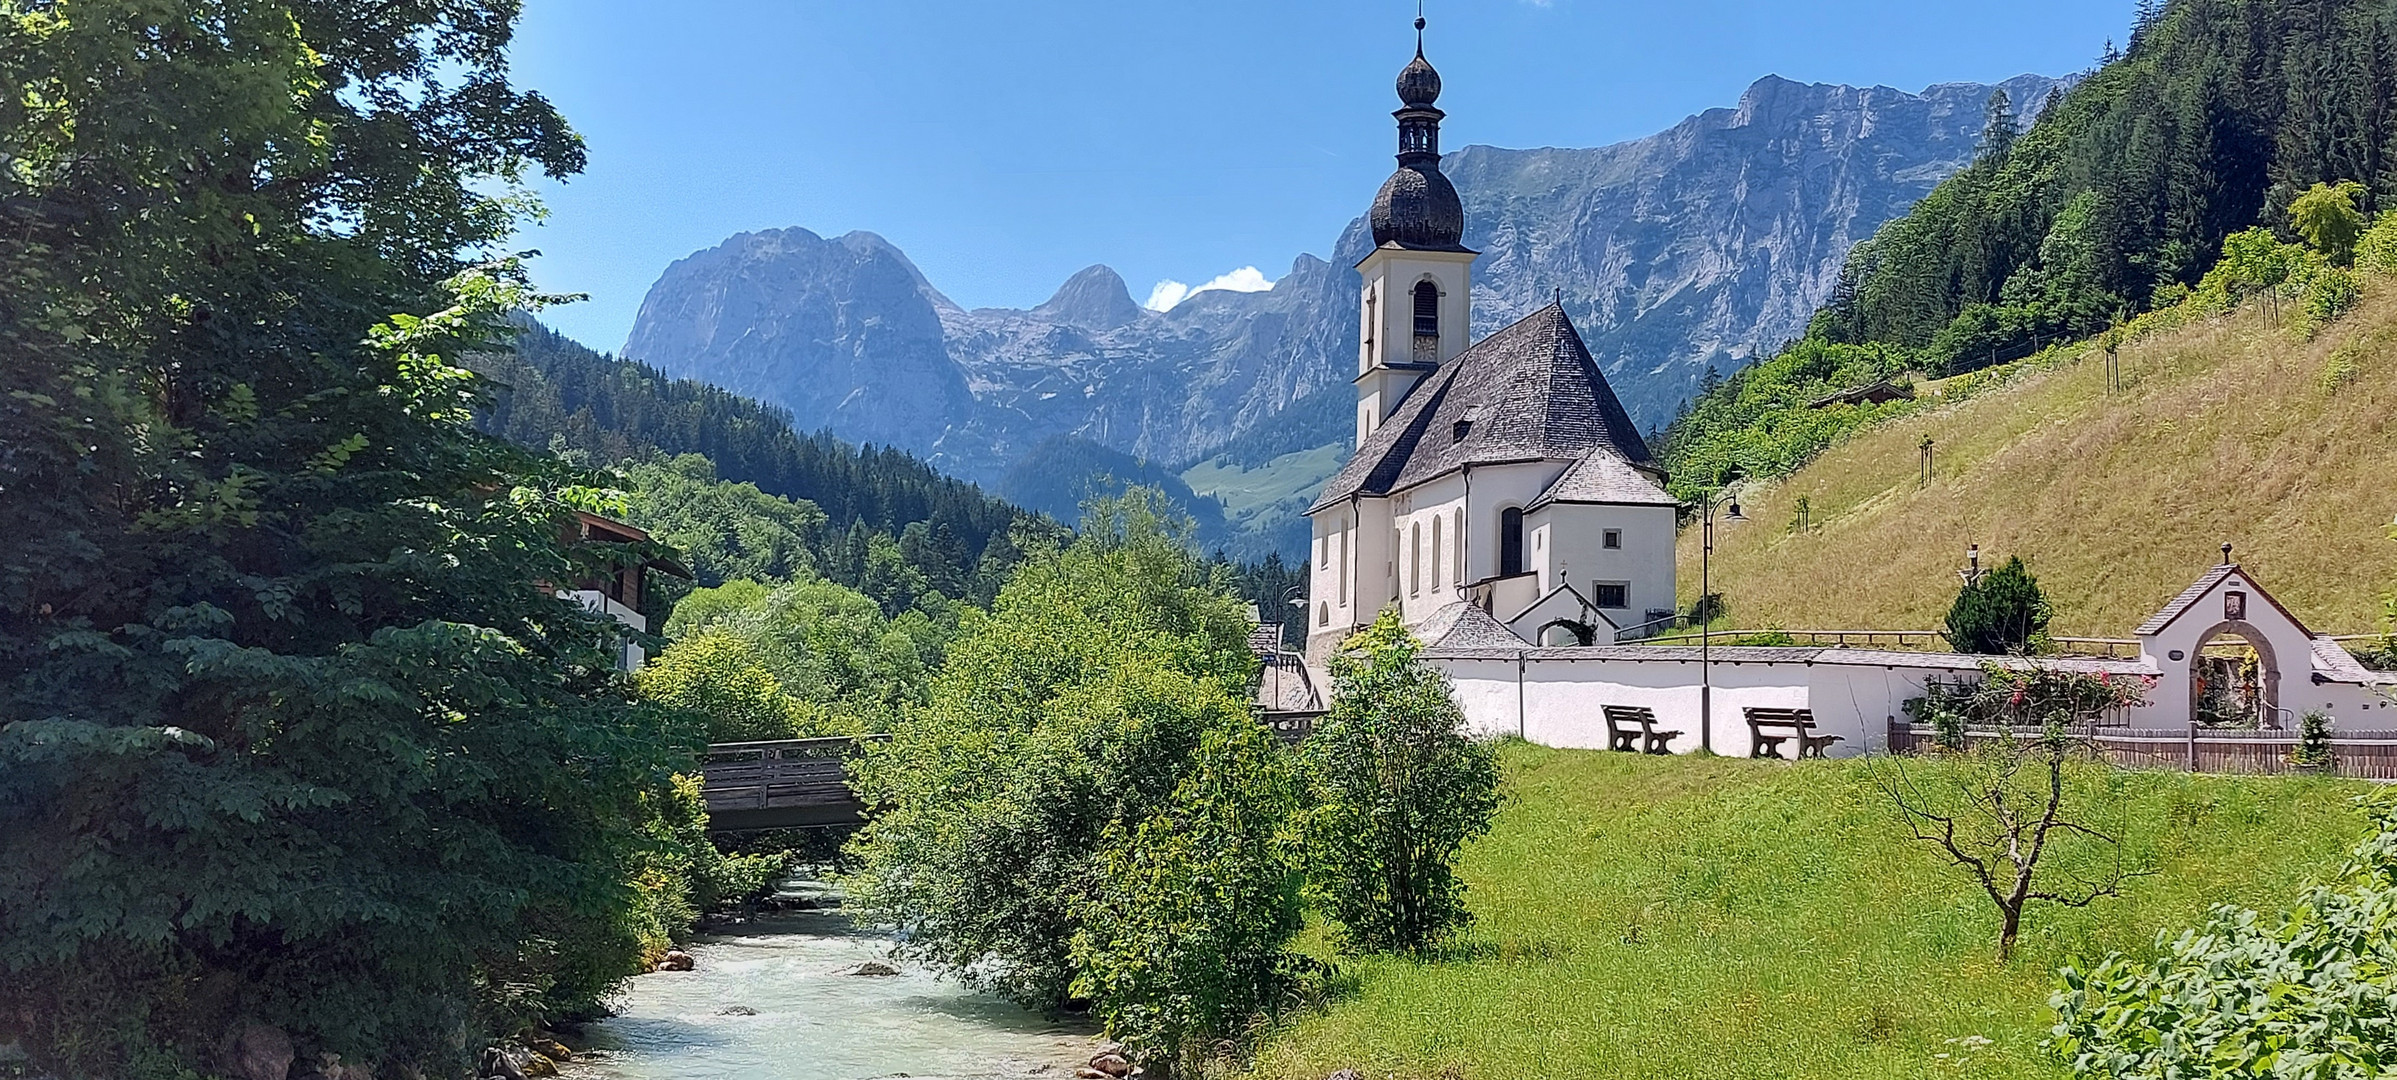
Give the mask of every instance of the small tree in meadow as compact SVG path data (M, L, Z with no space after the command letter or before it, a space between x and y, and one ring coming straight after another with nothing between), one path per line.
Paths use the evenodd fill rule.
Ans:
M1946 619L1946 634L1952 648L1959 653L1997 655L2028 653L2045 637L2053 609L2019 556L2010 558L2002 567L1962 589Z
M2074 734L2114 712L2143 705L2152 680L2081 674L2042 668L2016 669L1990 664L1979 687L1949 702L1975 726L1992 725L1996 731L1935 764L1916 768L1895 757L1874 771L1875 784L1893 801L1911 838L1934 846L1986 893L2000 915L1998 959L2011 958L2026 911L2034 902L2082 907L2118 893L2125 880L2145 873L2124 865L2119 837L2101 829L2074 789L2086 740Z
M1314 888L1329 914L1339 923L1339 944L1351 951L1422 952L1471 921L1453 864L1464 843L1487 832L1499 802L1499 771L1494 747L1471 738L1445 676L1418 658L1419 646L1392 611L1387 611L1332 660L1334 695L1331 709L1303 749L1317 805L1309 820L1309 846L1315 869Z
M2292 227L2316 250L2337 267L2353 266L2358 240L2364 232L2365 218L2357 203L2366 193L2363 185L2349 180L2335 185L2319 183L2292 202L2290 209Z

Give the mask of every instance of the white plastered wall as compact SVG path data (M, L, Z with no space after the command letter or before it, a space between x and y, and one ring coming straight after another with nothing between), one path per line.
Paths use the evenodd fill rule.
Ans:
M1595 601L1598 581L1627 584L1627 604L1622 609L1601 609L1619 627L1633 627L1647 621L1647 611L1673 609L1676 595L1675 510L1670 507L1551 503L1527 518L1527 531L1539 531L1543 543L1536 549L1544 594L1563 582ZM1603 542L1608 529L1620 532L1622 548L1607 549Z

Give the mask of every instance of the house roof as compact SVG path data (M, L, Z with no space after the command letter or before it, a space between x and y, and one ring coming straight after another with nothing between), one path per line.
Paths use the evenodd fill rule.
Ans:
M2326 636L2313 638L2311 644L2312 669L2330 681L2368 686L2397 685L2397 674L2377 672L2363 666L2343 645Z
M1532 502L1528 509L1533 510L1554 503L1677 506L1679 502L1662 489L1649 474L1635 467L1611 446L1602 445L1590 448Z
M1594 448L1607 447L1628 464L1650 462L1650 452L1561 306L1553 303L1478 342L1417 383L1344 468L1328 482L1310 513L1356 495L1382 496L1470 465L1581 458Z
M1497 649L1512 652L1526 647L1527 643L1492 616L1474 604L1460 601L1436 610L1419 628L1419 637L1430 645L1429 653L1455 649Z
M2251 593L2267 602L2302 633L2310 638L2314 636L2295 615L2246 575L2239 564L2225 563L2212 569L2138 627L2134 634L2138 637L2149 637L2160 633L2185 614L2214 589L2233 577L2238 577Z

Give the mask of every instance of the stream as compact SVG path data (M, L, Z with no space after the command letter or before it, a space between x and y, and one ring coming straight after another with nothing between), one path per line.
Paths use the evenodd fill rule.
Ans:
M888 939L860 931L835 910L758 919L733 932L702 938L688 949L697 963L694 972L658 972L632 979L616 1005L617 1015L588 1025L563 1075L572 1080L865 1080L894 1077L988 1080L1033 1076L1069 1078L1091 1055L1096 1039L1087 1028L1049 1022L999 998L975 993L918 968L888 960ZM842 973L868 961L887 963L900 973L881 976ZM784 886L785 897L822 886L796 880Z

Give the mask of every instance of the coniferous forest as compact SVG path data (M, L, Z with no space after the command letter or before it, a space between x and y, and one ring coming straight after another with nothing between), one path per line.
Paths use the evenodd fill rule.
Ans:
M2397 5L2386 0L2184 0L2170 5L2144 3L2126 52L2046 103L1994 100L1979 160L1853 252L1833 301L1817 318L1811 335L1838 344L1884 343L1921 351L1924 365L1949 374L2012 358L2061 335L2089 336L2199 282L2234 231L2286 221L2290 203L2317 183L2361 182L2367 214L2397 190L2397 50L2391 36Z
M2368 216L2389 206L2397 185L2397 2L2372 0L2143 0L2126 47L2108 51L2072 88L2035 103L1993 98L1976 160L1852 251L1830 299L1802 338L1747 369L1710 381L1660 441L1678 491L1686 495L1737 470L1769 476L1797 467L1845 431L1909 407L1907 402L1828 400L1882 379L1934 378L1976 372L2117 327L2143 313L2179 304L2217 266L2232 236L2262 226L2284 241L2299 240L2290 209L2310 190L2353 183L2355 209Z

